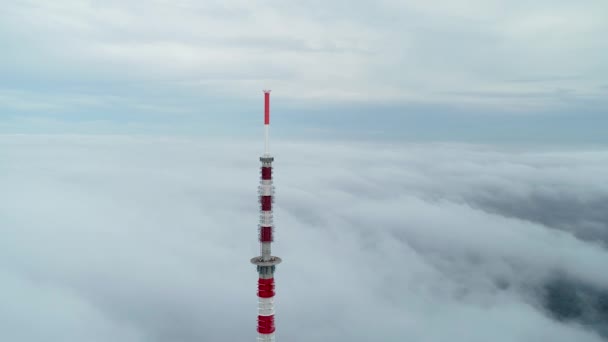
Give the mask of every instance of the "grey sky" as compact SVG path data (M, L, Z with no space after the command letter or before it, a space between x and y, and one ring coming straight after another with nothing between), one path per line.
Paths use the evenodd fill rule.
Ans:
M201 134L212 132L230 133L232 125L246 125L259 111L260 88L275 89L275 106L289 132L306 135L306 129L324 128L335 134L373 135L373 129L395 137L418 138L415 134L403 134L395 127L412 126L415 132L438 130L436 137L451 140L490 140L495 133L501 135L501 123L493 121L497 115L514 126L506 135L510 140L535 139L558 141L573 132L568 140L606 141L595 127L608 125L605 113L608 81L607 47L608 6L605 1L422 1L289 1L250 2L246 1L33 1L8 2L0 15L0 42L5 47L0 57L0 107L3 118L0 128L3 132L134 133L155 132ZM476 127L447 129L460 120L478 122L491 134L476 139ZM336 122L318 121L317 112L322 117L329 113L351 123L345 130ZM357 111L376 118L371 126L359 122ZM474 112L481 118L468 118Z

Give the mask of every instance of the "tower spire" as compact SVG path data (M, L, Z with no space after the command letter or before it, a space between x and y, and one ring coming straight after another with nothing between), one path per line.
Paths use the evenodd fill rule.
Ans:
M273 241L274 225L273 220L272 205L274 201L274 188L272 178L272 163L275 159L270 155L269 148L270 98L270 90L264 90L264 97L265 101L264 112L265 142L265 149L264 154L260 157L261 167L261 177L259 189L259 198L261 209L258 236L260 244L260 255L251 259L251 263L257 266L257 271L259 276L258 283L258 324L257 328L258 334L258 342L275 342L274 301L275 290L274 275L276 266L281 262L281 258L271 255L271 245Z
M265 140L265 151L264 155L270 155L269 150L269 135L270 113L270 94L271 90L264 90L264 98L265 102L264 109L264 118Z

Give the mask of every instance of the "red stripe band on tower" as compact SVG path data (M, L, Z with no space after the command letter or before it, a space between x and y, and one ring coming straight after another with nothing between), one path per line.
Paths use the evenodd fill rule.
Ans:
M268 226L262 226L260 229L260 242L271 242L273 241L272 232L272 227Z
M275 287L274 282L274 278L265 279L259 278L258 281L258 297L265 298L269 298L274 297L275 293L274 288Z
M264 123L265 125L269 125L270 117L270 102L269 98L270 94L269 92L265 92L265 110Z
M261 196L261 203L262 211L268 211L272 210L272 196Z
M272 179L272 168L270 167L262 167L262 179L264 180L268 180Z
M274 332L275 332L274 316L272 315L270 316L258 316L258 332L262 334L270 334Z

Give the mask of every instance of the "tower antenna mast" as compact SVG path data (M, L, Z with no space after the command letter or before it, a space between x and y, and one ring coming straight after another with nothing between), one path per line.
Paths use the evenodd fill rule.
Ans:
M260 213L260 220L258 230L258 236L260 244L260 255L251 259L251 263L257 266L257 271L259 276L257 293L258 297L258 315L257 322L258 342L275 342L275 336L274 303L275 289L274 274L276 266L281 262L281 258L271 255L271 245L273 241L274 226L273 219L272 205L274 201L274 189L272 177L272 163L275 159L270 155L269 148L270 101L270 90L264 90L264 123L265 145L264 154L260 157L261 167L261 178L259 188L259 199L261 208Z

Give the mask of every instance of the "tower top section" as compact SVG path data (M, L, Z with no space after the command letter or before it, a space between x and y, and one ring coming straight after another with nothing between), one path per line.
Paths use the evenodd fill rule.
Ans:
M269 125L270 121L270 94L271 90L263 90L264 94L265 101L264 114L264 123L265 125Z
M265 156L269 156L270 155L269 148L269 135L270 113L270 94L271 90L263 90L264 94L264 116L265 138L265 150L264 154Z

